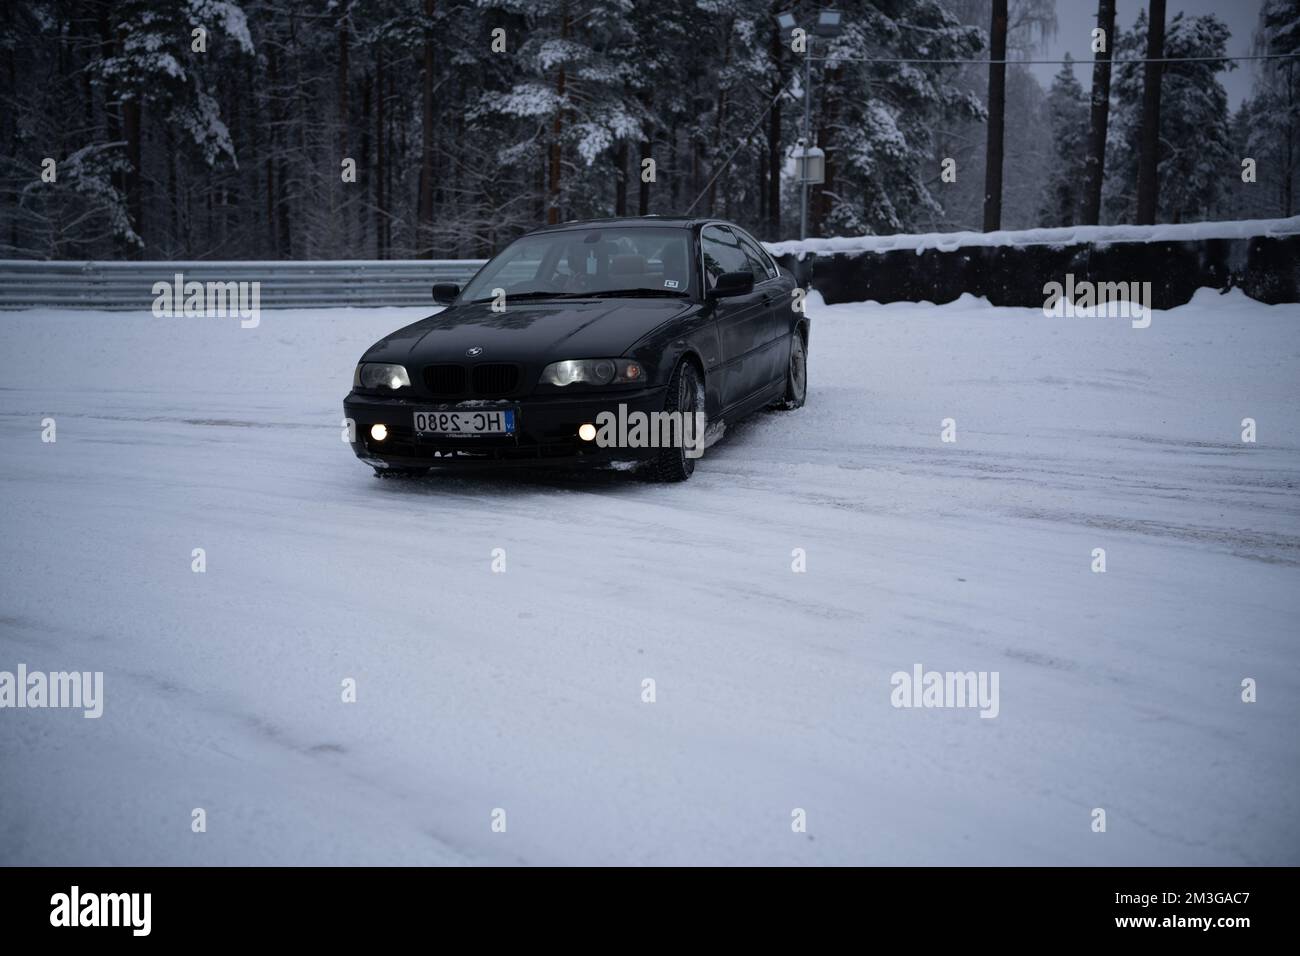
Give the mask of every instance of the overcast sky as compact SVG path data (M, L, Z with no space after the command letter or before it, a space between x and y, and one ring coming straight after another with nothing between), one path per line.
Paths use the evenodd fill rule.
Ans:
M1249 54L1252 34L1256 26L1262 0L1167 0L1167 22L1180 12L1189 17L1214 12L1225 22L1232 34L1227 51L1229 55ZM1040 58L1062 59L1067 51L1077 60L1092 60L1090 31L1096 26L1096 0L1057 0L1058 34L1047 45ZM1228 96L1230 110L1235 110L1250 92L1253 71L1251 62L1242 62L1235 69L1219 74ZM1146 0L1117 0L1117 22L1121 28L1130 28L1136 19L1139 11L1147 7ZM1045 89L1049 87L1053 76L1061 67L1054 65L1038 65L1031 67ZM1091 86L1091 68L1081 67L1074 72L1086 90Z

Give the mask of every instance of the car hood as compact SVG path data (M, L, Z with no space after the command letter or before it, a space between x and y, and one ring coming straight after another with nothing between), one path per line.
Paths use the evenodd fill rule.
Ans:
M539 301L510 305L505 312L493 312L490 303L458 304L388 335L368 350L362 360L424 363L465 361L469 349L482 349L472 357L477 361L546 362L566 359L620 356L652 330L694 308L687 300Z

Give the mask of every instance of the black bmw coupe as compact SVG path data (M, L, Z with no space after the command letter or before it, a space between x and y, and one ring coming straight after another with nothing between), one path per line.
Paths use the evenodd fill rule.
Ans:
M573 222L541 229L516 240L483 266L465 288L437 283L432 298L448 308L386 336L363 353L344 406L356 455L383 476L423 474L431 468L518 464L586 465L626 462L668 482L689 479L703 450L726 426L765 406L796 408L804 404L809 326L795 282L748 233L733 224L710 219L642 218Z

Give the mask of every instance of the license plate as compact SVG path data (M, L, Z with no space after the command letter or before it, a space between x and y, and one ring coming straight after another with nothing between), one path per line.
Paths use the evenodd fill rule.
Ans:
M497 435L510 436L515 433L515 411L510 409L486 409L469 411L418 411L414 413L414 429L418 434L444 436L464 436Z

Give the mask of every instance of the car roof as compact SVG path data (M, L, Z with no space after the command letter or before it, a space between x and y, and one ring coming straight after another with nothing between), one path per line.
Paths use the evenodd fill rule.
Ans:
M641 217L621 217L578 220L557 224L548 225L532 231L528 235L585 228L598 227L692 228L701 224L720 221L712 217L689 217L649 215Z

